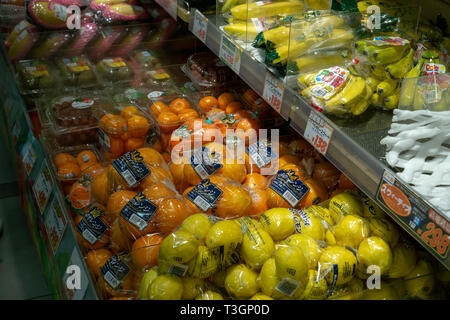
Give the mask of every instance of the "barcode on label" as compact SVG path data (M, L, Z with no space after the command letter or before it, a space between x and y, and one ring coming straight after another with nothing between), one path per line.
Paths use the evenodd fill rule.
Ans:
M300 284L300 282L294 280L289 278L285 278L277 284L276 289L277 290L286 295L291 296L295 293L298 288Z
M314 89L312 91L313 94L318 97L322 97L328 94L329 93L329 89L328 91L327 89L318 87L314 87Z
M83 231L82 236L92 245L98 240L92 233L90 230L87 229Z
M283 193L282 197L293 207L297 206L300 200L299 200L288 190L287 190Z
M104 276L105 281L114 289L115 289L119 286L120 282L116 278L109 270Z
M148 223L143 219L138 216L139 215L133 214L132 215L129 220L131 223L138 227L141 231L146 227Z
M210 208L211 207L209 203L202 198L201 196L197 196L194 201L195 204L204 212L208 211Z
M188 266L186 265L174 264L176 265L171 265L168 270L169 275L170 274L173 274L178 276L183 277L186 273L188 269Z
M197 173L202 180L206 178L207 176L208 178L208 174L201 164L199 165L198 165L194 168Z
M259 169L263 168L266 164L262 158L260 154L257 153L252 155L252 159L257 165Z
M136 180L129 170L126 170L122 172L122 176L130 187L136 184L137 181Z

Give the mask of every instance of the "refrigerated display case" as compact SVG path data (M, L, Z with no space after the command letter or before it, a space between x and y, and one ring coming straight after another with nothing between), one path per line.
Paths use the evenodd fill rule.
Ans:
M197 9L195 2L156 1L160 6L147 2L113 6L94 0L82 13L83 29L66 31L64 23L50 23L35 10L38 5L46 7L50 0L27 5L27 21L3 27L1 96L4 122L21 187L21 200L49 287L58 299L159 299L182 298L283 299L448 299L449 239L449 214L442 195L448 188L445 131L448 126L448 74L436 74L449 63L444 47L439 48L441 54L425 62L438 71L398 82L398 101L407 94L408 85L434 95L432 103L414 102L419 116L428 117L431 111L438 120L431 126L441 149L420 155L430 162L419 168L425 176L406 178L405 161L412 161L410 153L396 163L394 142L407 143L394 129L408 118L408 104L393 111L367 104L371 90L355 43L378 40L357 28L366 17L361 7L344 8L334 1L275 2L220 2ZM352 94L352 101L336 102L339 112L332 112L304 93L311 86L323 96L332 73L345 84L361 79L362 92ZM265 128L280 131L278 155L260 153L271 149L271 141L257 143L245 134ZM372 264L383 265L383 290L364 289L365 267ZM397 7L395 25L421 25L420 15L410 17L411 5ZM406 40L411 47L424 40L428 46L444 38L442 30L422 28L419 39ZM170 152L184 147L199 143L200 151L176 164ZM429 166L442 165L441 180L434 180L435 194L418 181L429 179ZM243 144L242 163L216 164L214 159L228 160L228 145L234 151ZM70 266L80 267L82 288L70 286ZM181 294L186 276L203 288L188 295ZM259 175L275 158L280 166L268 176ZM221 227L232 236L235 228L240 239L220 239ZM314 73L310 85L300 87L302 75ZM431 134L407 148L417 151ZM169 283L171 287L162 295L154 288ZM330 96L344 90L337 85L327 91ZM285 218L289 220L287 230L277 229ZM173 245L177 236L183 239L184 246ZM364 103L364 108L349 108L345 105ZM311 248L304 255L295 245ZM218 232L217 237L207 236L207 229ZM203 126L198 130L193 123L200 118ZM229 129L243 131L244 135L230 134ZM227 269L226 279L221 284L219 277ZM378 261L369 253L379 249ZM387 35L389 40L406 34ZM85 34L90 38L75 45ZM238 285L245 277L248 287ZM427 7L425 16L434 18Z

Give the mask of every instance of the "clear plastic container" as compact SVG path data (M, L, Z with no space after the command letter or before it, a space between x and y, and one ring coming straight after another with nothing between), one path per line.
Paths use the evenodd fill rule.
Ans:
M63 83L66 87L85 88L91 88L99 85L98 78L95 72L93 67L85 55L81 56L68 58L63 57L59 57L55 59L55 63L58 69Z
M28 60L21 60L17 62L15 66L16 70L16 76L20 91L22 94L43 93L53 91L58 88L60 83L57 70L49 62L42 59L30 59Z
M120 83L131 81L133 80L134 74L131 67L126 60L120 57L108 57L110 58L105 58L98 62L96 66L96 70L97 74L101 77L102 82L106 85L116 85Z
M139 50L135 51L132 57L132 59L135 63L138 68L145 69L149 69L159 67L163 66L162 65L162 60L160 56L160 53L156 50L149 49L145 49L143 50Z

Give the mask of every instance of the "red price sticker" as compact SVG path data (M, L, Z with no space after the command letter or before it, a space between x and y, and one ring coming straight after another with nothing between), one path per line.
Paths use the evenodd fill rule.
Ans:
M318 115L315 111L311 111L304 134L306 139L322 154L325 155L332 135L333 129L327 122Z
M263 93L263 98L278 112L280 112L284 91L284 86L276 77L272 76L270 72L266 72L265 83Z
M421 234L421 237L424 242L428 244L440 255L447 258L448 251L448 247L450 240L450 235L449 237L450 229L450 222L445 218L440 215L433 210L429 210L428 216L432 222L429 222L425 227L426 231Z
M208 23L208 19L198 10L197 9L194 16L193 27L193 34L196 35L204 44L206 41L207 29Z
M242 54L242 50L231 40L222 34L220 47L219 56L222 60L226 64L231 68L239 75Z

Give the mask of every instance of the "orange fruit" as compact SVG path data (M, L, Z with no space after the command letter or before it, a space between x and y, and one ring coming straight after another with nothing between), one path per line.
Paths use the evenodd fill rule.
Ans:
M159 202L166 198L171 198L176 196L176 192L169 187L165 184L161 182L160 183L156 183L144 189L142 192L147 198L153 202Z
M191 119L198 118L199 116L198 112L195 110L191 108L185 108L187 109L182 109L178 114L179 117L181 122L184 122Z
M252 199L249 192L244 188L240 186L229 183L224 183L218 187L224 192L219 199L215 202L216 208L215 206L214 214L224 219L228 219L241 217L247 215L250 207L251 207Z
M129 190L120 190L113 193L109 198L107 202L106 210L105 215L107 221L111 224L119 217L122 210L127 203L133 198L137 195L137 192Z
M119 115L109 114L105 114L100 120L98 125L102 130L110 136L116 138L120 138L120 137L123 133L127 131L127 120L123 117Z
M252 189L249 191L252 201L250 207L248 210L247 214L253 216L259 216L263 214L266 211L270 209L267 203L266 192L264 189Z
M165 162L161 154L156 150L152 148L148 147L138 148L137 150L143 158L143 163L148 164L163 165Z
M162 155L166 163L170 163L172 159L170 158L172 157L170 153L168 152L163 152Z
M330 190L333 188L338 184L341 174L341 172L329 162L326 162L322 163L318 163L315 167L312 175L314 179L319 181L328 189L326 190Z
M299 163L301 163L299 159L295 156L290 154L286 154L284 155L279 157L279 168L287 164L294 164L298 166L302 164Z
M230 104L231 102L235 101L235 100L232 94L227 92L228 93L223 93L220 95L219 96L217 100L218 102L218 104L221 109L225 110L226 106Z
M130 138L125 141L124 149L125 147L125 153L126 153L139 148L144 147L145 143L145 138Z
M67 153L60 153L54 157L54 163L56 168L58 168L63 165L69 162L76 164L78 163L75 157Z
M97 283L99 287L102 294L107 298L115 296L122 296L126 294L132 295L134 290L135 282L135 272L131 271L131 272L127 274L116 289L112 288L104 279L102 276L98 278L98 282Z
M115 253L116 254L123 251L129 252L131 249L132 243L130 239L129 239L119 223L119 220L117 220L112 224L111 231L111 251Z
M111 193L119 190L123 190L130 189L130 187L126 181L115 168L111 165L109 165L106 170L107 174L108 184L108 191Z
M312 205L316 205L328 199L328 194L327 190L322 184L322 183L316 180L312 179L307 179L303 181L309 188L309 190L306 194L301 200L298 206L300 208L304 208Z
M127 126L127 133L129 137L140 138L146 135L150 127L148 120L144 117L139 115L135 115L129 118L128 117Z
M184 175L184 165L183 163L177 164L179 163L171 163L170 166L170 171L174 180L174 184L176 188L179 192L181 192L186 189L186 188L189 184L185 182Z
M82 170L88 166L94 163L98 162L98 160L94 152L93 152L89 150L85 150L83 151L82 151L78 154L76 159L78 164Z
M166 112L170 111L169 107L164 103L160 101L156 101L151 105L150 110L154 115L157 118L162 112Z
M110 136L110 152L113 158L117 158L121 156L125 151L124 142L121 138L117 138Z
M106 205L109 195L109 190L108 175L106 170L105 169L102 173L95 177L91 185L91 190L93 198L98 202L103 205Z
M237 112L238 111L242 109L242 105L241 103L237 101L234 101L230 103L225 107L225 113L228 114L232 114Z
M212 109L218 107L219 105L218 101L215 97L211 96L206 96L202 98L201 98L199 102L199 106L202 112L206 113Z
M248 188L249 189L263 189L263 190L267 188L268 182L265 176L260 175L262 174L256 173L251 173L246 175L245 182L244 180L243 186Z
M87 207L91 202L91 192L89 186L83 184L78 181L74 182L76 183L73 183L68 193L68 197L70 201L72 207L76 209L81 209Z
M120 115L121 116L126 119L132 118L131 117L136 115L140 115L140 113L138 109L136 107L132 106L128 106L121 110Z
M352 189L356 188L356 186L343 172L340 176L339 181L339 188L342 189Z
M66 180L75 179L80 176L81 172L81 170L78 164L72 162L68 162L63 164L58 167L58 178Z
M108 249L100 248L101 249L89 250L85 257L87 266L91 271L97 279L100 275L100 271L103 266L113 255Z
M171 137L171 133L165 133L161 132L161 147L163 150L167 150L169 147Z
M247 172L244 164L240 164L235 161L233 162L235 163L227 163L225 159L222 168L217 171L216 173L222 175L240 183L243 183L246 177Z
M180 124L180 119L177 114L174 113L169 111L170 112L163 112L158 116L157 120L160 127L160 130L165 133L170 133L174 131Z
M159 183L165 181L169 181L173 184L173 178L170 172L161 167L153 165L150 168L148 165L150 172L150 174L146 176L142 181L141 179L140 186L141 190L142 190L154 184Z
M249 157L247 153L246 152L244 156L245 158L245 162L246 170L248 174L253 173L260 173L261 171L257 165L253 162L252 158Z
M181 110L191 108L191 105L189 101L183 98L179 98L172 100L169 105L169 107L170 111L176 114L178 114Z
M304 169L300 166L295 164L289 163L287 163L279 168L279 170L284 170L286 171L293 170L296 176L302 181L307 178L307 174Z
M163 237L157 234L148 234L139 238L133 243L131 251L131 258L133 262L137 269L151 268L157 264L157 261L160 243L163 241Z
M124 217L120 216L119 219L119 223L123 231L127 237L131 240L135 240L138 238L150 233L154 233L156 232L156 228L153 216L147 224L142 230L134 224L131 222L126 220Z
M161 153L163 151L161 141L159 140L155 142L152 146L155 150Z
M206 214L212 214L212 208L209 209L205 212L193 202L185 196L193 189L194 189L194 186L189 186L191 187L186 188L184 192L183 193L183 197L184 201L189 208L191 212L202 212Z
M176 198L168 198L162 200L159 204L159 208L154 217L156 225L159 231L167 235L180 225L190 214L189 210L185 203L181 200Z
M80 233L78 229L76 229L76 233L78 241L81 243L84 248L91 249L99 249L104 247L109 244L110 240L110 234L111 232L109 226L108 227L108 228L97 241L92 244L84 238L84 236ZM80 216L76 219L75 224L77 227L83 218ZM100 217L101 220L107 225L109 224L107 222L104 218Z

